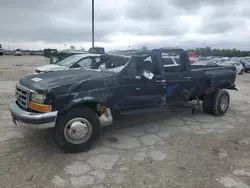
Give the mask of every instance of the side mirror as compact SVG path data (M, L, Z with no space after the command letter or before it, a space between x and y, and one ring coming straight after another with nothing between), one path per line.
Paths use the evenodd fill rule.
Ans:
M148 79L151 80L153 79L154 75L153 73L147 70L143 70L142 72L142 76L143 76Z

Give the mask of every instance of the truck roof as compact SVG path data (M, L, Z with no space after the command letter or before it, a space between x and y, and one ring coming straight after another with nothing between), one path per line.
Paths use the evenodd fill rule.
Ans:
M74 54L74 56L84 57L97 56L101 56L101 54L87 53L77 53L79 54Z
M161 53L179 53L184 51L183 49L179 48L170 48L162 47L164 48L159 48L150 50L146 50L140 51L133 53L133 55L148 55L156 52Z

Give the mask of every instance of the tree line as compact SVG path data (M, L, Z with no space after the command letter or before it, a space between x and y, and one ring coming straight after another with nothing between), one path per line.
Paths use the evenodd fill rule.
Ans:
M243 57L250 56L250 51L243 51L233 48L235 49L212 49L209 47L204 47L206 48L201 48L189 49L188 51L194 52L196 54L194 55L207 56L215 56L232 57Z

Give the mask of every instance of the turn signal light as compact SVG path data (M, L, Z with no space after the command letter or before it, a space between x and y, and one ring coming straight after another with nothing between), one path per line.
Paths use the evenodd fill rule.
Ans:
M30 106L28 107L39 112L49 112L53 109L51 109L51 105L44 105L35 103L30 101L28 106Z

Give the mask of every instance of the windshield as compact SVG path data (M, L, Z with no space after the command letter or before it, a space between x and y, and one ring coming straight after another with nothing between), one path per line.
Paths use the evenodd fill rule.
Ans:
M82 58L82 56L77 55L73 55L69 57L64 59L63 60L58 62L57 64L63 66L70 66L71 65Z
M93 68L87 68L88 70L99 71L109 71L117 73L121 71L129 62L130 58L123 58L123 60L117 61L111 61L110 59L105 61L106 60L102 60L101 62L102 63L97 66L99 67Z

